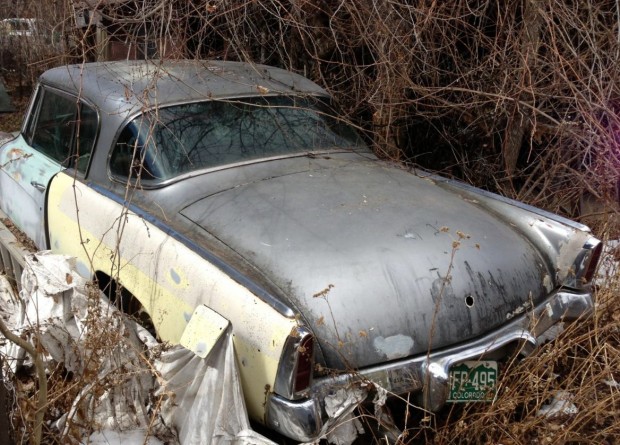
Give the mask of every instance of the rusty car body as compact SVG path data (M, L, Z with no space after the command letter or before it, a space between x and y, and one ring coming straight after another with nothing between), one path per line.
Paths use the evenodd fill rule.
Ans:
M81 274L105 284L121 285L148 313L161 339L177 343L197 306L205 305L231 321L249 416L290 437L305 441L316 438L326 420L324 398L358 381L372 382L394 394L417 393L423 406L435 411L447 402L450 368L467 360L502 359L517 349L527 354L553 325L587 315L593 306L590 284L601 246L586 226L457 182L377 159L352 128L334 114L329 95L313 82L285 70L259 65L217 61L126 61L64 66L42 74L20 134L0 148L0 208L43 249L76 256Z

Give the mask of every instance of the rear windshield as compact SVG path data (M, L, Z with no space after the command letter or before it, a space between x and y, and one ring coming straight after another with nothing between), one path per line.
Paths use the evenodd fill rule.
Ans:
M223 100L186 104L159 109L156 114L139 116L122 131L112 154L110 167L113 174L124 177L137 176L144 180L161 181L194 171L242 162L325 151L367 149L354 129L335 117L328 104L317 97L258 96L232 100Z

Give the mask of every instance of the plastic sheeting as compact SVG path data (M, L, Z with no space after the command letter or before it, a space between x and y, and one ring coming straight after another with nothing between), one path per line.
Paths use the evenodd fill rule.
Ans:
M167 394L166 400L161 409L161 416L166 424L175 426L181 443L185 445L214 444L272 444L274 443L251 430L244 401L233 347L231 326L226 331L215 344L204 360L187 349L179 346L163 354L156 363L156 367L161 374L163 381L157 394Z
M153 425L148 403L150 394L154 387L154 377L144 357L145 349L139 337L135 324L129 321L95 288L80 277L75 270L72 258L46 253L40 253L27 256L21 283L19 313L11 316L13 330L41 347L43 351L42 357L48 373L56 370L59 366L72 375L72 382L82 386L66 413L54 413L58 416L55 425L62 437L75 436L76 429L115 429L121 431L136 428L146 428ZM2 351L9 360L12 371L31 363L23 350L12 344L6 344ZM53 394L53 389L49 388L48 393Z

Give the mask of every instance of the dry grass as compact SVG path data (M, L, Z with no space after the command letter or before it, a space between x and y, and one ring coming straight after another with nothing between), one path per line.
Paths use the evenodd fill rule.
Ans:
M610 283L596 294L599 303L595 319L574 323L557 339L541 348L533 355L504 369L497 401L488 407L473 405L458 406L442 415L442 419L435 427L433 443L442 444L465 443L540 444L560 444L575 443L614 444L620 435L620 306L615 298L617 283ZM563 390L578 411L574 414L562 414L551 418L538 414L539 410L559 395Z

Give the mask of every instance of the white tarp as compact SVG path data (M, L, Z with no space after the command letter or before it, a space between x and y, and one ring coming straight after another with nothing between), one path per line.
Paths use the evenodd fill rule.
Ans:
M166 424L175 426L181 443L185 445L216 444L274 444L251 430L246 410L234 353L231 328L229 327L216 343L204 360L180 345L162 354L156 362L156 367L161 374L162 381L157 395L166 395L166 399L161 408L161 416Z

